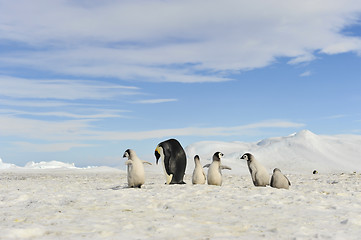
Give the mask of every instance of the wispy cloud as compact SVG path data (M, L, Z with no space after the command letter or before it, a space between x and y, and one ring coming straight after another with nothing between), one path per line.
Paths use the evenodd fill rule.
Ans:
M106 83L98 81L74 80L46 79L48 80L31 79L19 78L8 76L0 76L0 96L3 96L15 98L49 99L61 99L65 100L88 99L107 99L122 95L130 95L139 94L139 90L137 87L129 86L124 86Z
M267 121L245 125L228 127L210 127L206 128L198 127L190 127L170 129L161 129L155 130L134 132L118 131L104 131L94 130L91 124L92 121L86 120L49 121L29 119L12 116L0 116L0 135L5 136L13 136L31 139L37 139L49 141L102 141L125 140L139 140L177 136L220 136L247 135L249 130L269 128L299 128L304 126L305 124L286 121Z
M21 149L25 152L40 152L44 153L49 152L61 152L68 151L73 148L86 147L91 147L95 146L92 144L86 144L73 142L53 143L39 143L19 142L13 142L11 143Z
M311 71L305 71L307 72L302 72L304 73L300 74L300 77L306 77L311 76L312 72L311 74Z
M174 102L179 100L177 99L149 99L145 100L141 100L133 102L135 103L142 104L156 104L161 103Z
M91 128L91 124L92 120L86 119L77 120L55 121L51 121L32 119L25 118L14 116L0 115L0 136L11 136L18 137L22 139L39 139L49 141L73 141L73 139L79 139L80 136L83 140L86 137L81 134L86 132L88 128Z
M0 12L0 39L9 44L16 43L16 50L3 52L0 57L0 63L7 67L19 66L69 75L101 77L113 77L132 80L179 82L206 82L229 81L226 73L263 67L273 63L278 56L290 58L289 64L312 61L318 52L333 54L348 52L361 52L361 38L343 35L342 29L356 22L361 6L359 1L284 1L275 3L271 1L245 3L241 1L226 0L221 2L200 0L192 1L103 1L95 6L78 4L67 1L51 1L38 3L24 1L2 1ZM75 96L69 92L69 98Z
M69 118L74 119L94 119L115 118L121 118L126 117L121 114L121 113L128 112L130 111L112 110L103 110L99 113L87 114L79 114L67 112L35 112L24 111L8 109L0 109L0 114L4 115L23 116L32 116L53 117ZM99 110L95 110L93 111L99 112Z
M339 114L337 115L327 116L323 119L338 119L347 117L348 115L343 114Z
M21 99L4 99L0 98L0 105L4 106L19 107L23 107L42 108L55 107L74 106L79 106L90 105L88 104L62 101L58 100L59 101L47 100L47 101L36 99L25 99L27 100Z

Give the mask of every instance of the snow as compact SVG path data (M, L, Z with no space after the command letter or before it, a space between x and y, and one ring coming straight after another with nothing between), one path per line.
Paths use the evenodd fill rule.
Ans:
M46 162L43 161L38 163L32 162L28 162L25 166L25 168L34 169L48 169L63 168L74 169L76 168L74 163L65 163L57 161L54 161Z
M285 173L312 173L314 169L324 173L345 172L361 171L361 135L345 135L327 136L317 135L307 130L303 130L299 132L285 137L277 137L265 139L255 143L234 142L230 143L224 142L200 142L192 144L186 147L186 151L190 160L194 155L199 154L202 163L207 163L211 161L211 157L215 151L222 151L225 155L222 162L227 165L232 167L232 173L244 174L248 172L246 164L239 159L244 153L249 152L271 172L276 167ZM191 169L194 165L192 161L188 161Z
M358 239L361 234L361 176L360 149L361 137L356 135L340 136L320 136L308 131L303 131L289 136L266 139L256 143L198 142L185 147L189 158L184 185L166 185L161 165L145 166L146 182L141 189L127 188L126 172L118 169L103 167L84 169L77 168L72 164L63 164L59 162L33 163L20 167L0 161L0 221L1 239L317 239ZM245 152L250 152L271 171L276 166L289 178L292 184L289 190L253 186L246 164L238 158ZM191 179L193 157L195 153L200 154L202 164L209 163L214 151L221 151L226 155L222 163L231 167L233 171L223 171L223 186L191 185ZM311 174L314 169L319 170L319 174Z
M16 168L16 165L14 164L4 163L0 157L0 170L3 169L7 169Z
M275 189L270 187L254 187L249 176L232 174L224 175L223 186L191 185L191 175L187 174L185 179L188 184L182 185L165 185L163 174L147 173L147 180L142 189L126 188L126 173L117 169L109 170L89 169L59 170L48 169L44 170L5 171L1 173L0 186L1 239L262 239L308 239L312 238L351 239L358 239L361 233L361 185L361 175L352 173L344 174L288 174L292 184L290 190Z

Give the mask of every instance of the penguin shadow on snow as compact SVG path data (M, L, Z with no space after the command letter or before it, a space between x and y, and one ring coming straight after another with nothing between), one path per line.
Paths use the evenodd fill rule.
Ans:
M109 188L112 190L118 190L127 189L131 187L124 185L123 186L119 185L117 186Z
M145 189L143 184L141 187L130 187L127 185L119 185L117 186L111 187L107 189L100 189L103 190L113 190L115 191L129 189Z
M98 187L95 189L101 191L112 190L119 190L131 188L126 185L116 185L118 186L104 187Z

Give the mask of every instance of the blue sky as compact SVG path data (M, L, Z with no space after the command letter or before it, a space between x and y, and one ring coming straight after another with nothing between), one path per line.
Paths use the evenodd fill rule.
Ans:
M159 142L169 138L178 138L184 147L194 142L206 140L233 141L255 141L270 137L287 135L307 128L317 134L361 134L361 3L357 1L217 1L75 1L0 1L0 157L4 160L21 166L30 161L52 161L74 162L77 166L100 165L117 166L123 164L122 155L127 148L134 148L144 160L154 161L153 151Z

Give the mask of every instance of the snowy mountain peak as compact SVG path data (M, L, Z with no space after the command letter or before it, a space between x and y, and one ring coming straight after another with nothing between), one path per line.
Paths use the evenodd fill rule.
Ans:
M312 173L312 171L316 169L320 172L361 171L361 147L361 135L335 136L324 136L317 135L308 130L304 130L287 136L281 137L268 138L255 143L233 142L229 143L225 142L202 142L191 144L185 148L189 158L197 153L204 160L209 159L215 151L220 151L225 154L224 159L225 164L232 167L232 173L243 173L248 171L246 165L238 159L246 152L250 152L271 171L276 167L287 172L293 172L297 173L304 172ZM186 170L193 169L190 165ZM193 161L189 161L189 166Z
M293 136L307 139L319 137L317 135L312 132L308 130L302 130L298 132Z

